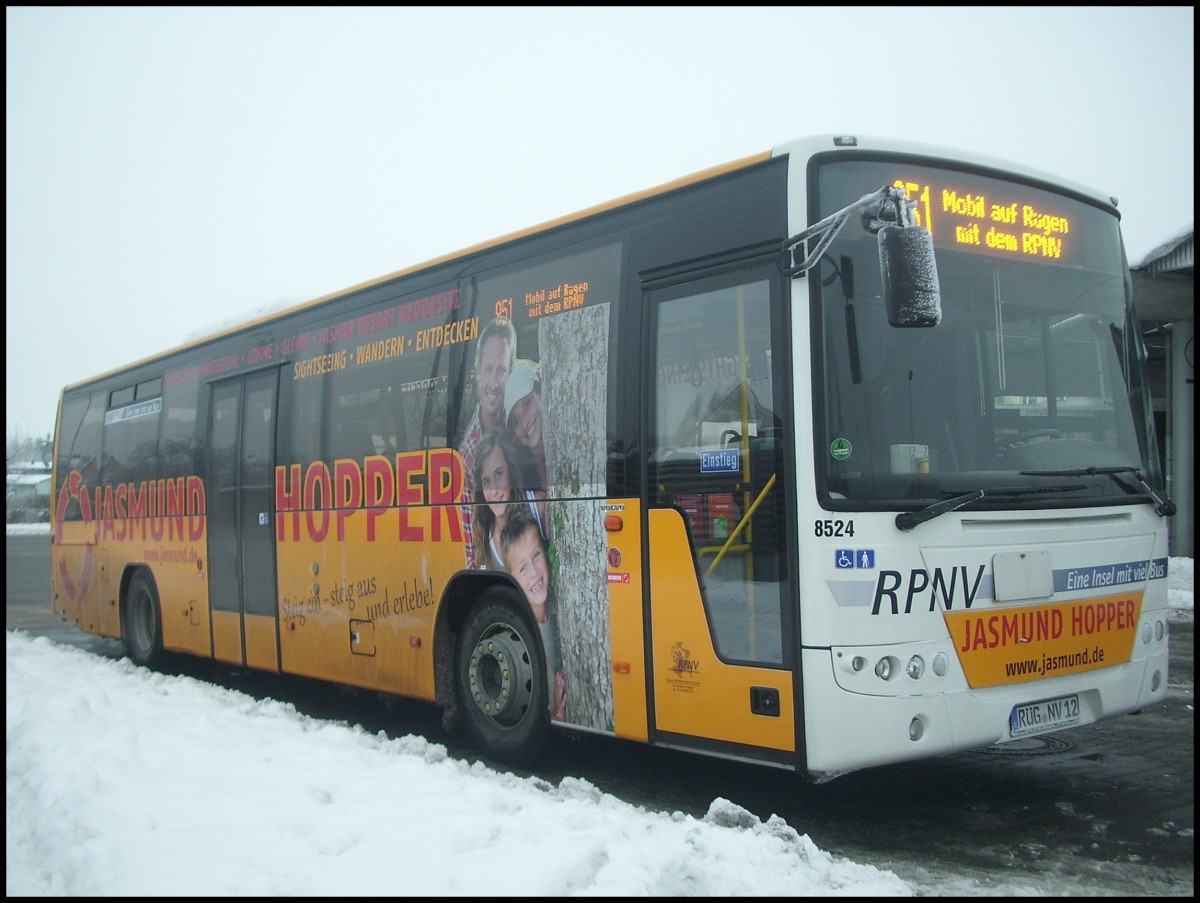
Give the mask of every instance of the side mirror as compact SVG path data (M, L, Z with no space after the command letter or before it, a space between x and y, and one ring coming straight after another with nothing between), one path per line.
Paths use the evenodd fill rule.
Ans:
M920 226L883 225L878 232L878 240L884 297L889 325L901 328L924 328L937 326L941 320L940 290L934 252L932 233Z
M941 320L940 292L932 233L916 224L912 209L916 203L907 199L903 189L885 185L879 190L869 194L809 227L786 241L776 264L783 275L795 277L807 272L821 259L830 244L852 214L860 213L863 228L878 237L882 281L889 325L903 328L924 328L937 326ZM842 286L848 303L853 296L852 282L847 279ZM849 268L843 263L839 271L853 279ZM808 240L815 239L815 246L809 249Z

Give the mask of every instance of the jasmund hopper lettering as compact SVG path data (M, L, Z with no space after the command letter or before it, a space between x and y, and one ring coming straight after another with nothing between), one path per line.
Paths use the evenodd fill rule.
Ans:
M1136 626L1137 611L1134 599L1115 599L1084 603L1049 609L998 612L969 617L963 623L963 636L959 649L963 652L1058 639L1063 636L1076 637L1131 630Z
M275 472L276 540L282 542L305 540L320 542L328 537L332 526L335 541L345 541L348 523L364 518L368 543L376 540L379 518L393 510L398 510L397 528L392 538L402 541L441 540L464 541L460 502L462 498L465 470L457 450L445 449L399 453L393 458L375 454L359 460L338 458L331 468L326 462L316 461L303 468L300 464L280 465Z
M198 541L203 535L206 511L205 487L200 477L194 475L89 487L81 473L72 470L63 482L57 499L56 522L57 541L61 542L64 525L73 509L78 513L71 518L94 526L94 539L142 541L179 540Z

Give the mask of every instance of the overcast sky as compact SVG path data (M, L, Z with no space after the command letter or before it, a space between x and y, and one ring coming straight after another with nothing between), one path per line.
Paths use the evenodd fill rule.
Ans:
M177 345L198 329L269 306L307 300L482 241L813 133L857 133L929 142L1008 158L1117 195L1131 263L1192 225L1194 217L1194 7L984 8L381 8L42 8L6 7L6 424L8 437L51 432L60 387Z

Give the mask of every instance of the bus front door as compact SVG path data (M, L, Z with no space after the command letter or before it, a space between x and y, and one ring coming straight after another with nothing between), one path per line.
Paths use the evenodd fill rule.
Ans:
M212 385L208 427L207 476L210 596L214 658L231 663L270 670L279 669L278 620L276 598L276 569L273 520L273 484L278 386L278 372L272 369Z
M646 513L654 729L656 742L787 762L796 749L792 641L796 624L788 573L783 439L788 432L779 368L785 349L773 294L783 291L769 266L650 291L654 341L649 378L653 385Z

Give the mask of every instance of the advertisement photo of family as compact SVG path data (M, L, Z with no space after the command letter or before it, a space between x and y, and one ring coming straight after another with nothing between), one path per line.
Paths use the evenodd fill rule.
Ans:
M473 402L458 448L464 470L463 511L465 568L504 571L520 587L541 637L545 656L551 720L612 730L611 681L594 678L608 670L589 661L609 647L605 564L606 544L599 507L604 496L605 438L610 305L595 293L597 265L565 260L556 270L570 276L585 271L589 278L574 282L539 273L527 273L515 291L512 282L477 292L484 304L527 298L512 316L496 315L480 328L471 359ZM573 290L576 301L569 308L555 302ZM571 674L589 677L572 681Z

